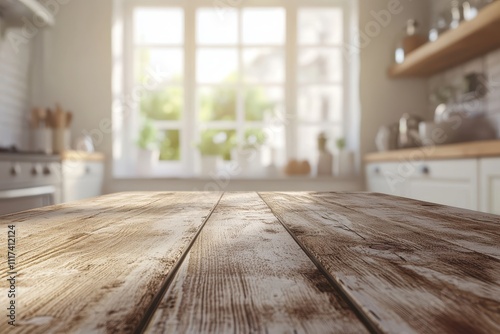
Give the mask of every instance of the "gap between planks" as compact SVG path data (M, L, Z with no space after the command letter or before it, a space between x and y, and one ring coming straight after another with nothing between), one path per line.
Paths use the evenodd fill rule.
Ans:
M391 225L377 217L359 213L347 206L328 202L325 198L335 197L336 193L262 193L261 197L266 198L270 207L275 208L274 215L286 220L281 222L288 226L300 242L315 255L341 285L351 290L346 292L353 295L366 314L373 313L373 322L380 322L381 328L394 333L401 332L405 325L411 333L415 325L422 330L432 324L446 332L453 333L450 329L453 324L464 324L465 320L475 319L476 330L497 328L492 319L498 319L491 310L491 305L495 305L495 291L499 291L497 281L490 282L474 276L476 257L482 258L494 267L484 266L485 275L497 277L499 267L493 265L499 261L484 254L475 252L417 231L405 228L399 224ZM402 259L387 257L397 246L410 255L409 263ZM471 271L464 276L460 276L461 260L472 265ZM457 310L476 312L476 306L480 307L485 314L452 314L452 310ZM414 300L411 288L429 298L419 300L425 304L415 304L419 299ZM372 250L363 246L380 245L390 242L391 247ZM342 229L333 229L345 224L335 217L351 220L350 226ZM428 261L424 261L426 255L443 266L435 269ZM441 304L453 306L449 313L439 313ZM401 316L400 311L412 305L421 306ZM458 279L456 285L446 285L448 275ZM455 289L455 294L442 294L442 285L449 289ZM345 264L345 260L350 258L358 263L359 267ZM357 194L347 194L345 202L356 199ZM415 317L419 314L427 313L427 322ZM400 294L402 285L410 288L407 294ZM389 266L380 275L374 274L385 265ZM373 306L381 312L381 320L372 310ZM321 234L311 229L315 225L322 230ZM464 297L464 304L452 302ZM398 285L394 285L392 278L400 279ZM437 304L430 304L430 300L442 300ZM397 323L393 322L395 314L401 321ZM345 248L345 253L341 259L338 254ZM415 271L416 276L409 275L408 270ZM295 221L291 218L295 215L301 219ZM377 232L389 228L386 234ZM377 267L373 262L378 262L382 267ZM319 223L330 221L326 226ZM431 271L425 269L436 270L435 276ZM361 239L357 243L354 235ZM394 308L398 306L406 306L402 309ZM395 270L403 267L404 272ZM431 252L428 247L432 247L435 251ZM352 280L344 281L353 275ZM451 263L445 262L450 257ZM473 325L465 328L473 329ZM469 284L466 289L463 284ZM406 263L399 264L401 260ZM450 316L445 318L440 315ZM425 281L427 285L421 285Z
M318 269L326 278L344 300L351 308L356 315L360 320L372 334L382 334L384 333L380 328L376 322L372 321L371 317L367 316L363 309L349 293L332 277L326 269L310 251L306 248L289 228L276 213L262 196L258 193L259 196L280 223L297 244L311 260Z
M162 284L158 292L154 298L151 304L142 320L139 324L135 332L137 334L144 333L148 326L152 318L165 295L172 282L176 276L179 269L183 263L187 255L208 221L219 204L221 200L225 193L221 193L217 202L213 207L188 245L183 253L172 268Z
M310 258L279 221L269 207L256 192L225 194L189 252L147 329L148 333L200 332L213 333L230 333L276 332L328 332L376 332L368 328L352 307L338 292L325 275Z

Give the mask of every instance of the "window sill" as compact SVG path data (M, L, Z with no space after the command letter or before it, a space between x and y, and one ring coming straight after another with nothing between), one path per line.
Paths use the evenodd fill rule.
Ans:
M348 178L330 177L290 176L264 177L243 177L239 176L224 178L215 178L194 176L190 177L148 176L142 176L133 175L116 177L108 184L108 192L135 191L263 191L286 191L333 191L337 192L356 191L360 191L364 189L363 183L361 177L352 177Z
M324 176L317 177L313 176L290 176L282 175L284 176L268 177L258 177L260 176L252 177L253 176L246 177L242 176L234 177L230 177L229 180L234 181L282 181L287 182L291 181L304 182L355 182L359 181L359 177L346 177ZM173 181L213 181L219 179L218 177L202 176L171 176L153 175L149 176L133 175L122 175L114 177L114 180L150 180ZM226 180L227 178L221 177L220 179Z

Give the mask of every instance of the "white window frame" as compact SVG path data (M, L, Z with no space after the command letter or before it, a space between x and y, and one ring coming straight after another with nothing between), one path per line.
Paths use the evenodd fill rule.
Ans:
M337 7L343 10L343 37L344 45L348 45L353 38L353 29L350 21L353 14L353 7L351 1L347 0L122 0L121 10L123 21L123 79L123 85L122 90L124 95L133 96L135 83L133 75L134 57L133 10L138 7L165 7L182 8L184 12L184 81L183 85L184 93L184 112L181 123L181 145L182 165L166 162L161 163L161 170L169 169L169 173L160 172L153 176L188 177L196 175L196 167L197 151L193 144L198 139L200 127L197 121L196 88L198 84L196 78L196 10L201 7L206 8L211 6L215 10L223 10L227 8L277 7L284 8L286 12L285 71L285 108L287 112L287 121L285 126L286 136L286 158L291 159L297 157L298 152L296 143L298 139L297 94L299 86L311 86L315 84L298 84L298 53L299 47L297 35L298 12L299 8ZM353 118L350 114L355 100L353 96L352 67L343 54L343 109L342 126L345 132L344 136L351 137L352 125ZM122 110L127 116L119 128L121 133L119 137L122 142L120 147L126 147L127 143L133 143L136 138L139 124L139 112L135 110ZM130 156L136 149L121 149L121 154L126 154L120 161L133 162ZM243 120L238 117L237 121L241 127L248 128ZM241 38L237 47L242 51ZM200 84L206 87L211 85ZM258 87L266 84L257 84Z

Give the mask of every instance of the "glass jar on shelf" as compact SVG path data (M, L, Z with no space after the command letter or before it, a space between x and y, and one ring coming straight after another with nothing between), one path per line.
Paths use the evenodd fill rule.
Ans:
M436 41L439 37L440 36L449 29L449 15L446 14L448 13L441 13L436 19L432 25L429 34L428 38L430 42L432 42Z
M463 2L463 1L456 0L452 0L451 3L451 17L450 26L449 24L450 29L456 29L464 19Z
M426 43L426 39L418 33L418 22L413 19L408 20L406 25L404 34L398 38L398 43L396 47L395 54L395 59L396 63L400 64L404 62L406 56L421 46Z

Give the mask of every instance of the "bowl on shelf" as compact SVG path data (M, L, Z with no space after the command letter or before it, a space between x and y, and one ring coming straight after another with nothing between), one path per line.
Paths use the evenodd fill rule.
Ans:
M443 145L455 143L459 141L459 130L456 124L452 122L448 122L443 122L438 123L434 122L421 122L419 125L419 133L421 141L423 146Z
M497 131L485 114L481 114L473 116L462 113L451 113L443 120L439 122L422 122L419 126L419 134L423 146L442 145L463 142L468 142L490 140L497 138Z

